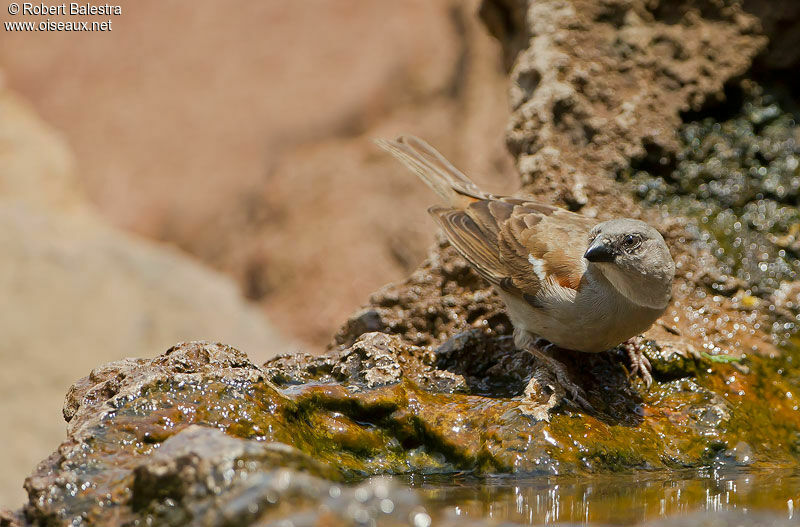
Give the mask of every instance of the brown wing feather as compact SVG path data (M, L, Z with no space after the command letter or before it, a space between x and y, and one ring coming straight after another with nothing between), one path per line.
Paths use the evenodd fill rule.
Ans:
M554 206L518 198L489 195L481 191L470 179L427 143L411 135L392 141L377 140L377 143L402 161L448 203L450 207L434 207L428 210L443 229L451 243L476 269L487 280L507 291L521 295L533 305L537 304L536 296L541 290L543 280L553 279L564 287L578 288L583 274L582 258L589 232L595 221ZM535 268L530 260L531 256L541 261Z
M479 274L491 283L499 286L506 275L499 258L497 246L497 237L493 236L491 232L481 228L466 211L462 210L440 207L431 207L429 212L441 227L451 244L465 259L469 261Z
M597 220L591 219L575 214L563 214L564 218L559 218L561 231L560 238L566 243L561 243L555 248L550 248L547 259L549 268L547 272L552 272L559 283L565 287L569 287L573 289L578 289L584 272L583 266L576 266L574 262L583 262L583 256L588 246L589 231L597 224Z
M545 270L560 286L577 290L579 287L583 274L581 270L575 266L575 257L568 254L562 248L557 250L549 251L542 256L547 263ZM577 258L583 258L581 253Z
M440 207L432 207L429 211L443 229L451 243L473 266L488 281L508 292L518 294L531 304L538 307L537 295L541 292L542 281L535 271L529 259L530 255L546 263L540 270L564 287L578 289L584 269L575 263L581 261L589 231L596 221L551 206L515 198L492 198L475 201L463 209Z
M541 289L541 281L533 270L528 258L530 251L525 240L526 232L531 230L525 225L524 216L515 211L500 227L500 240L498 244L500 248L500 258L509 275L513 284L522 294L534 299Z
M496 200L488 199L484 199L471 204L464 210L481 228L492 240L495 247L500 233L500 229L499 225L509 217L513 209L513 206Z
M510 272L511 281L531 304L535 305L542 286L542 274L564 287L579 289L583 274L582 257L586 247L589 232L596 221L558 208L547 205L527 201L515 204L513 212L501 225L499 246L501 261ZM530 256L542 262L542 266L537 270L530 261Z
M469 178L452 165L448 160L426 142L413 136L401 136L397 140L391 141L379 139L374 142L393 155L415 173L433 190L453 208L462 208L477 200L483 199L487 197Z

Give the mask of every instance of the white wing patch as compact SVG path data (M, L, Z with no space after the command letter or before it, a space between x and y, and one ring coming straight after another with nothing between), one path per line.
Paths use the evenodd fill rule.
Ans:
M545 262L542 260L535 257L531 254L529 254L528 259L532 266L534 272L540 281L541 282L546 282L547 276L545 269Z

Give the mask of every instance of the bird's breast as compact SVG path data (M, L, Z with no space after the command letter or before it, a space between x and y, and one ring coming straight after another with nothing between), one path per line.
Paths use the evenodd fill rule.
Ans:
M516 296L500 292L507 307L509 317L516 328L521 329L541 337L561 347L591 353L606 351L634 336L641 334L656 321L663 311L635 305L616 291L605 288L600 284L590 282L583 285L578 291L569 290L573 293L543 291L537 298L542 307L535 307Z

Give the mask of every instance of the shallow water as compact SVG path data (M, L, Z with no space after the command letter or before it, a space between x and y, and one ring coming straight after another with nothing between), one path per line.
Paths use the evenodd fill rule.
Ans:
M603 476L533 477L523 478L508 476L484 478L466 476L434 477L406 476L394 478L418 491L427 509L433 519L460 517L475 520L484 519L522 524L629 525L667 519L669 525L727 524L731 521L743 525L800 525L800 469L728 469L695 470L682 472L641 472Z

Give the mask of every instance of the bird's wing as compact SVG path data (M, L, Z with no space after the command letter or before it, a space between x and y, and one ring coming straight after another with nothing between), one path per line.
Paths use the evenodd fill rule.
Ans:
M583 256L587 246L589 233L597 221L562 209L533 202L524 202L516 205L507 220L502 223L500 234L500 260L510 272L510 277L513 284L531 304L538 295L544 282L552 281L565 288L578 289L586 267Z
M534 305L544 282L550 279L563 286L577 289L585 269L582 257L587 244L588 234L596 221L549 205L516 198L491 196L471 203L463 209L435 207L428 210L441 226L451 243L474 267L489 282L512 294L517 294Z
M486 225L481 220L476 218L466 210L442 207L430 207L429 212L441 227L451 244L475 269L481 276L494 285L499 286L507 275L500 257L498 243L499 230L497 224ZM481 201L471 205L468 209L478 204L487 202Z
M518 198L493 196L483 192L464 174L425 141L412 136L405 136L393 141L377 140L377 144L395 156L414 172L448 204L443 207L432 207L429 211L443 229L451 243L475 268L489 282L511 293L520 295L534 305L544 283L554 282L564 287L577 289L585 269L583 253L587 245L588 233L596 221L553 206Z

